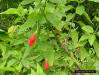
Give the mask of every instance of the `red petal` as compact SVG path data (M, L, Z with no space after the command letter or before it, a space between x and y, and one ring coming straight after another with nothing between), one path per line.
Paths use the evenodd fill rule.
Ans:
M50 62L46 61L44 66L46 70L47 69L48 71L49 67L49 63Z
M34 34L30 37L29 42L29 46L32 46L35 42L36 35Z

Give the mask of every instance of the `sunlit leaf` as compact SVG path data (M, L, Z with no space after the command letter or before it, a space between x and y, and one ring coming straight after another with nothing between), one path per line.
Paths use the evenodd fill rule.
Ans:
M82 29L88 33L93 33L94 31L92 27L90 26L83 26Z

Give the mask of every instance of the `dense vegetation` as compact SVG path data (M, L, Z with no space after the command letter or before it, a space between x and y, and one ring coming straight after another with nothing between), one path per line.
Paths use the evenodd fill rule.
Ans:
M71 73L76 70L99 70L99 0L0 0L0 75L76 75L75 73ZM83 74L86 75L94 75L89 73L87 74ZM96 75L99 75L99 72L97 71Z

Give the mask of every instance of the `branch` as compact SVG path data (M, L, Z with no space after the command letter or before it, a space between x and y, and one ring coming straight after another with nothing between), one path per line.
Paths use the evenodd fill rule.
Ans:
M64 47L59 40L59 36L58 38L56 34L53 30L52 28L52 30L53 33L56 37L57 42L61 48L65 50L65 51L68 55L68 56L72 58L71 54L70 53L67 48L68 47ZM44 17L48 23L49 24L49 28L53 25L47 18L45 13L44 10L41 10L42 13ZM78 65L75 61L74 64L76 65L79 70L81 70L81 67L79 65L79 63ZM57 30L55 27L53 28ZM75 59L77 60L76 57ZM58 34L59 34L59 33L58 32Z

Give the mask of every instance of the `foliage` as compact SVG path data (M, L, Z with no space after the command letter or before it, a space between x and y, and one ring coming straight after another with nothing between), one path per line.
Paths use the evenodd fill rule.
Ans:
M76 70L99 70L99 18L99 0L21 0L0 0L0 5L1 3L0 10L0 61L0 75L72 75L71 71L72 73ZM31 46L29 46L29 39L35 32L36 38L35 43ZM45 61L49 61L49 68L47 71L44 67ZM98 75L99 74L97 71L96 75ZM89 75L91 74L86 74Z

